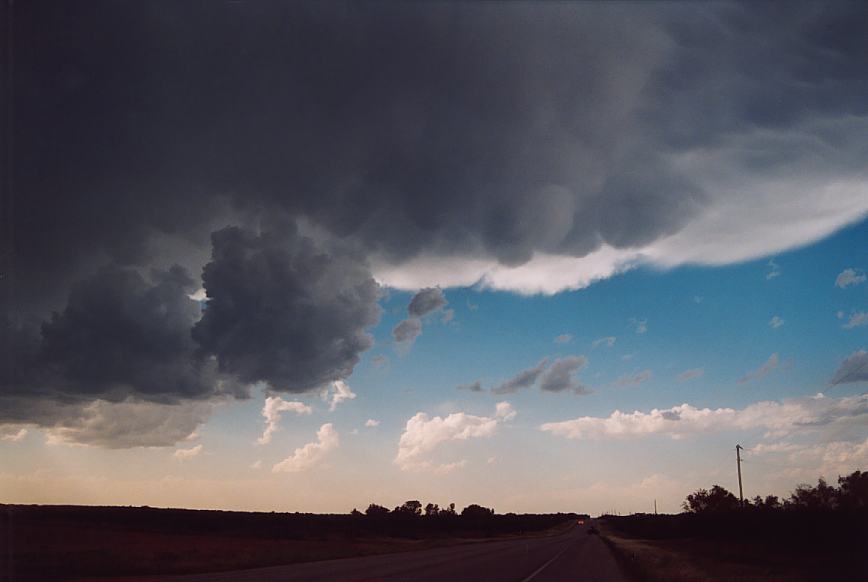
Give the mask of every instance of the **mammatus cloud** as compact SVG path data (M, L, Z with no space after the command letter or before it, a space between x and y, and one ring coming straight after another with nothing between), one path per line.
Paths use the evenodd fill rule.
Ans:
M737 380L739 384L743 384L753 380L759 379L764 377L777 368L779 364L779 358L777 353L773 353L766 362L761 365L757 370L748 372Z
M365 423L365 427L369 428L373 428L379 426L381 421L373 419L368 419Z
M853 312L850 316L848 321L841 326L845 329L851 329L863 326L868 325L868 312Z
M347 383L337 379L328 390L323 391L323 398L329 400L329 410L333 411L344 401L355 399L358 396L352 391Z
M640 438L658 434L679 438L694 434L730 431L764 430L770 436L780 436L823 429L829 431L863 427L868 419L868 394L837 398L831 398L822 396L755 403L742 409L724 408L697 408L686 403L666 409L654 409L649 412L635 411L628 414L617 410L607 417L595 417L587 416L560 422L547 423L540 426L541 431L572 439Z
M293 454L273 466L271 471L275 473L284 472L299 472L307 470L320 463L330 452L338 447L340 442L338 433L330 422L321 426L317 433L317 440L294 450Z
M573 339L573 335L566 333L556 336L553 341L557 344L563 344L571 342Z
M513 377L491 389L491 392L498 395L513 393L519 390L532 387L537 381L542 374L548 364L548 359L544 358L534 367L523 370Z
M646 333L648 329L647 326L647 319L631 318L629 321L634 328L635 334L642 334Z
M829 383L833 385L862 382L868 382L868 351L862 350L858 350L844 360L837 369Z
M426 459L426 455L445 442L467 440L473 438L485 438L493 436L501 424L515 418L516 412L508 402L501 402L496 405L495 414L489 417L471 415L461 412L450 414L444 418L439 416L431 417L421 411L408 420L399 441L398 452L394 462L403 470L424 470L447 472L464 465L463 462L456 463L436 464Z
M785 321L784 319L777 315L775 315L769 320L768 324L771 328L776 329L784 325Z
M197 456L202 452L204 447L201 443L197 445L186 449L177 449L173 454L174 458L180 461L185 461L193 458Z
M623 375L614 381L613 385L617 387L621 387L636 386L650 380L652 376L652 370L646 369L641 371L630 374Z
M257 443L261 445L267 444L271 442L273 434L279 429L279 424L282 412L293 412L300 415L304 414L309 416L312 412L312 408L304 403L296 401L286 401L279 397L275 396L268 396L262 410L262 416L265 418L266 426L262 435L258 438Z
M700 377L704 375L704 368L696 368L694 369L689 369L682 372L676 378L678 382L686 382Z
M606 337L600 338L592 342L592 348L596 348L600 346L604 346L610 348L614 346L616 342L616 337L612 336L608 336Z
M866 281L866 275L862 271L851 268L847 268L840 273L836 278L835 285L840 288L845 288L849 286L857 285Z

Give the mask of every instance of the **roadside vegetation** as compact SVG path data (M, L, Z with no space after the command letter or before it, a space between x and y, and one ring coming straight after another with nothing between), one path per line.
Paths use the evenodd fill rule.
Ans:
M0 505L0 538L2 575L15 580L45 580L61 578L191 573L230 570L412 550L511 536L544 535L580 516L573 514L496 514L493 509L472 504L457 512L453 503L441 509L438 505L411 500L391 510L372 503L363 513L355 509L349 514L268 513L122 507Z
M838 479L837 485L831 485L821 478L815 486L806 484L798 486L789 497L782 500L774 496L754 497L742 505L737 497L718 484L707 490L701 489L687 496L683 505L684 512L676 515L639 514L628 516L603 516L605 535L638 577L644 580L823 580L868 580L868 477L868 473L857 471Z

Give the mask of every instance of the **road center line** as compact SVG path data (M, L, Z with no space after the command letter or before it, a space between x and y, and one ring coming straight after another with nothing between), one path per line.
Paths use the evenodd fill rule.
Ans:
M539 568L533 572L527 577L520 582L528 582L535 577L547 567L564 553L570 546L569 542L561 551L552 558L546 562Z

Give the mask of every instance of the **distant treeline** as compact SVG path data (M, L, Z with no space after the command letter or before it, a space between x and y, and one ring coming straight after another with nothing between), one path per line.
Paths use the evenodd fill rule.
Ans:
M755 497L741 506L738 498L724 488L716 485L709 490L701 489L687 496L683 506L684 512L676 515L639 514L628 516L602 516L619 532L630 537L645 539L667 539L686 538L709 539L731 542L745 542L786 548L790 551L818 552L860 557L859 568L867 567L865 549L868 545L868 473L857 471L847 476L839 477L837 487L830 485L821 478L816 486L800 485L783 501L774 496Z
M744 508L756 510L830 510L865 509L868 505L868 473L856 471L849 475L838 478L838 487L829 484L821 477L816 486L805 484L799 485L787 499L781 500L776 496L770 495L764 497L758 496L745 500ZM719 485L715 485L709 490L701 489L687 496L682 508L689 513L729 512L741 508L741 504L734 494Z
M348 514L276 513L122 507L0 505L0 532L8 534L21 525L49 527L60 524L117 530L131 530L155 533L231 535L276 539L323 539L380 536L415 538L446 536L480 537L541 531L581 517L572 513L540 514L495 514L492 509L472 504L457 513L453 503L442 509L430 503L424 509L419 501L409 501L391 511L382 506L371 504L364 514L356 510Z

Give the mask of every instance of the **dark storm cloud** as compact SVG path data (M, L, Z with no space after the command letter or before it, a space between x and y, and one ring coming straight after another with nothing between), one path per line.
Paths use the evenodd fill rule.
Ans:
M529 388L534 385L545 369L548 363L548 359L544 358L535 367L526 369L520 372L514 377L491 389L491 392L495 394L506 394L513 393L519 390Z
M425 3L390 5L323 3L58 3L34 1L3 8L14 11L14 170L10 228L2 228L2 330L4 415L41 423L89 400L133 398L156 403L204 399L251 380L266 380L277 390L300 391L349 374L370 341L363 330L377 321L376 291L365 261L377 257L396 264L420 255L492 258L513 266L540 252L582 256L604 244L632 248L674 233L715 200L678 155L712 149L731 139L761 139L756 147L734 147L739 175L760 175L772 169L798 165L845 177L864 172L865 140L852 121L868 114L868 46L864 4L706 4L696 5ZM214 231L213 259L204 273L210 303L190 339L198 313L186 297L208 259ZM261 220L299 224L310 237L270 226L259 235ZM168 269L177 262L191 273L192 280Z
M442 308L448 304L443 292L440 288L427 288L421 290L414 295L409 304L408 308L408 312L411 317L422 317L427 314Z
M205 399L228 393L243 395L243 391L231 380L219 375L214 360L197 354L197 347L190 336L190 329L199 316L199 305L186 295L197 287L189 273L177 266L165 271L153 270L147 279L134 269L109 265L72 287L65 309L54 313L38 330L31 328L26 336L20 326L11 337L11 346L3 346L19 356L5 372L0 396L2 420L50 422L62 415L62 404L74 406L96 399L119 403L130 398L159 403L177 403L187 399ZM33 409L45 405L44 415ZM32 401L41 397L45 402Z
M192 336L206 352L216 355L221 371L248 383L263 381L276 391L300 392L318 389L333 381L348 378L360 358L360 354L373 345L373 339L364 329L379 322L381 309L377 303L379 288L364 264L355 256L334 251L330 254L318 248L311 239L298 235L290 225L279 230L258 234L236 227L225 228L213 234L213 257L205 267L202 279L208 296L207 308L193 329Z

